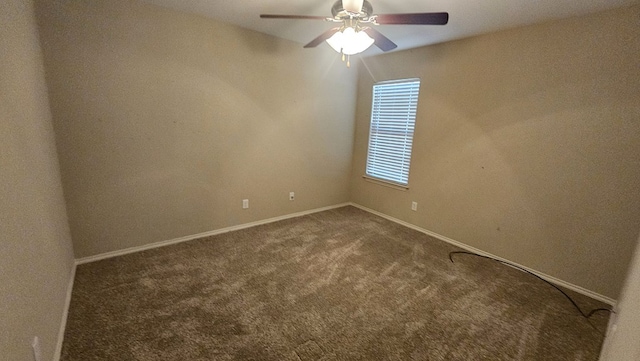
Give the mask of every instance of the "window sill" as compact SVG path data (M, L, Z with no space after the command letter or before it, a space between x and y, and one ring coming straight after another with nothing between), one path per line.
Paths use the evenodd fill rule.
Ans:
M403 185L373 177L366 175L362 175L363 179L366 181L377 184L383 186L398 190L405 191L409 189L408 185Z

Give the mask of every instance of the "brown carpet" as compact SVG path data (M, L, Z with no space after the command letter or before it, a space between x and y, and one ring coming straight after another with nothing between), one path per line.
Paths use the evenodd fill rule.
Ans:
M608 318L605 312L597 313L589 320L583 318L563 295L535 277L494 261L467 255L456 255L452 264L447 253L460 249L353 207L345 207L319 213L78 266L61 359L68 361L111 360L404 360L597 360ZM571 292L579 306L586 310L604 306L599 302Z

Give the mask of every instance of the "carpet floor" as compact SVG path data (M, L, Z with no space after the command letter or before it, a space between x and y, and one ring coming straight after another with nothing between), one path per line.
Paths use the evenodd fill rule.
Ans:
M62 361L121 360L275 360L279 361L338 360L545 360L597 361L609 315L600 311L586 320L560 292L533 276L491 260L457 253L452 264L447 255L459 248L353 207L350 206L81 265L77 268L62 352ZM567 291L584 311L605 306L598 301Z

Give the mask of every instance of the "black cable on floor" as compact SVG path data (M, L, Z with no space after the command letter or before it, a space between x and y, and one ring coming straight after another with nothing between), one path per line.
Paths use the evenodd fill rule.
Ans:
M517 265L504 261L490 257L477 254L472 252L464 251L454 251L449 253L449 258L452 263L454 263L452 256L454 254L466 254L488 259L499 262L501 263L520 270L534 276L539 279L550 285L560 292L568 299L584 318L588 319L597 312L604 311L614 313L614 311L610 309L606 308L597 308L592 310L587 314L585 314L573 299L564 291L554 284L541 277L534 273L527 270Z

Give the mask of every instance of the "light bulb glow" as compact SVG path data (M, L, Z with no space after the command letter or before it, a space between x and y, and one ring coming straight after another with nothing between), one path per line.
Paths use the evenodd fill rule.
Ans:
M342 31L336 32L333 36L325 41L337 52L349 55L359 54L369 48L375 41L364 31L357 31L352 27L347 27Z
M342 31L338 31L328 39L326 41L336 52L341 53L342 49L343 37L343 33Z

